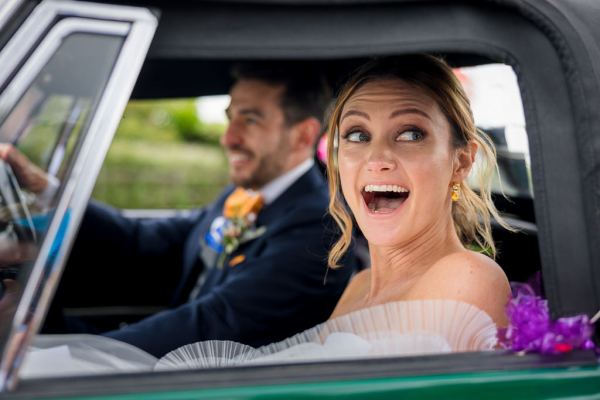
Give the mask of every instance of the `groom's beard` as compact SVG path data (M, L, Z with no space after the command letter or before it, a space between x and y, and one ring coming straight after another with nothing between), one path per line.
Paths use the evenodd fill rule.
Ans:
M231 146L227 149L228 153L241 153L247 156L250 161L249 170L246 174L237 172L230 165L230 179L233 184L246 188L253 189L258 189L262 187L285 172L285 165L290 151L288 142L282 137L277 146L274 150L267 153L259 154L240 145L235 145Z

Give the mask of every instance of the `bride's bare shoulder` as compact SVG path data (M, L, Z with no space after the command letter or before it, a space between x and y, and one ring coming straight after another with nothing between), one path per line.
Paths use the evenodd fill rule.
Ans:
M438 298L460 300L474 305L488 313L499 326L504 326L506 322L505 307L510 297L510 285L504 272L496 262L487 256L470 251L460 251L449 255L437 261L410 291L410 297L423 299Z
M334 318L360 307L359 303L365 299L370 287L370 267L359 272L353 277L343 293L330 318Z

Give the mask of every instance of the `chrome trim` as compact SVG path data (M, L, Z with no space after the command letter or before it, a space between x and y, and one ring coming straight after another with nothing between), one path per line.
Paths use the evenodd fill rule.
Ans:
M57 23L53 29L35 51L25 65L22 67L17 76L3 92L0 98L0 121L3 121L11 109L36 77L67 36L74 33L95 33L112 35L117 36L126 36L130 28L129 24L121 22L97 21L79 18L68 18ZM0 66L3 60L0 57Z
M125 37L130 30L130 24L119 22L84 20L80 18L70 18L59 22L44 41L39 46L11 83L0 99L0 122L42 69L46 66L49 59L53 56L65 37L73 33L88 32ZM54 244L52 240L44 240L38 254L38 258L33 267L14 316L10 334L5 348L18 347L14 342L20 326L24 325L32 303L38 291L38 287L47 266L48 256ZM18 369L19 357L12 360L7 359L6 351L0 365L0 393L6 384L9 388L15 386L11 378ZM45 237L55 239L68 206L59 204L57 208L53 219ZM38 304L48 300L40 298ZM50 270L56 268L51 265ZM25 351L21 347L18 351ZM28 333L33 329L27 329ZM31 324L36 324L32 320Z
M155 23L156 19L152 13L146 9L137 8L126 6L112 6L74 1L45 1L36 8L18 31L11 39L0 53L0 86L23 59L34 45L58 16L71 16L83 18L105 19L128 22L134 21L150 23Z
M96 19L105 19L130 22L135 21L137 22L156 23L156 18L148 9L137 7L121 5L117 6L113 6L104 4L99 4L91 2L89 3L77 1L61 0L48 0L41 4L48 8L44 11L61 15L83 17L90 17Z
M0 53L0 85L2 85L31 49L39 39L43 33L50 25L56 16L45 10L44 3L35 9L29 17L2 50Z
M45 11L54 10L59 13L90 17L108 17L124 21L132 21L131 27L91 121L80 150L74 163L71 175L66 183L54 217L47 231L46 238L39 251L40 256L36 261L13 320L10 337L6 344L6 350L12 346L18 347L18 354L10 362L3 358L0 368L0 392L6 389L12 390L16 385L19 367L27 345L38 328L43 318L39 312L35 314L26 332L23 341L20 345L16 336L22 322L26 318L30 303L33 301L40 278L46 269L51 271L48 280L49 284L42 289L38 304L48 304L60 277L67 254L88 201L101 166L142 65L157 25L157 20L148 10L117 6L92 5L78 2L61 1L43 3ZM51 265L47 266L49 252L68 210L72 210L62 239L67 245L61 247ZM7 52L0 53L0 67ZM87 175L81 175L83 170Z
M0 29L4 26L8 20L14 13L20 4L23 3L23 0L5 0L0 3Z

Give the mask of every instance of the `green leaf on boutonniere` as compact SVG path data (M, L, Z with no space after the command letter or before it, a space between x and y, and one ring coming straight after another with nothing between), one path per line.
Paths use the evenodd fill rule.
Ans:
M240 244L253 240L258 237L262 235L266 232L266 227L263 226L253 230L248 230L242 233L242 234L239 240L239 244Z
M218 268L222 268L226 257L236 251L241 244L248 242L260 236L266 232L266 227L253 228L250 222L243 218L234 218L229 220L230 224L224 232L223 241L223 250L220 255L217 264Z

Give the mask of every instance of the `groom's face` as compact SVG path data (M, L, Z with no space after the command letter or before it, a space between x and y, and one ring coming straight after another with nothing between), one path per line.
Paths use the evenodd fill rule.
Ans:
M230 179L236 185L248 188L258 189L287 170L288 156L291 150L289 130L286 126L284 114L280 104L282 95L285 89L283 85L272 85L259 80L251 79L241 79L230 90L231 102L226 111L230 123L221 141L228 158Z

